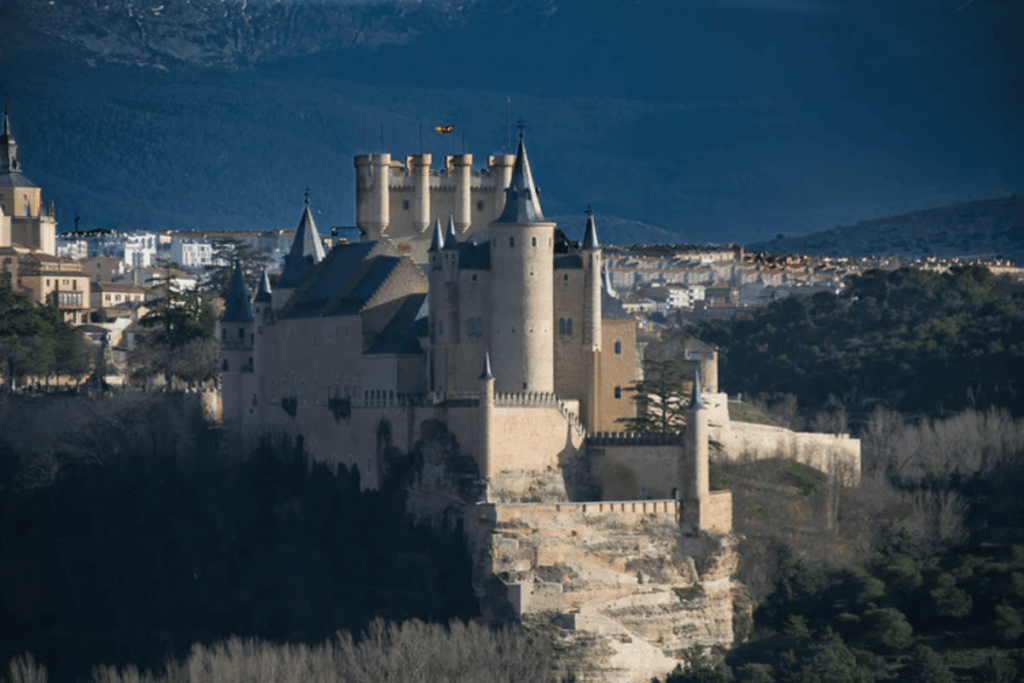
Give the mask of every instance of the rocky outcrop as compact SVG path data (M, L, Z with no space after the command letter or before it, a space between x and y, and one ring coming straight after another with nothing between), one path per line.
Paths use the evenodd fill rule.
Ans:
M732 536L706 535L698 539L681 539L678 524L678 502L674 500L590 503L492 503L475 505L467 525L474 562L474 584L486 616L495 621L517 616L525 625L545 631L556 641L560 667L587 681L648 681L653 676L662 676L684 661L692 647L727 646L733 642L733 579L738 561Z

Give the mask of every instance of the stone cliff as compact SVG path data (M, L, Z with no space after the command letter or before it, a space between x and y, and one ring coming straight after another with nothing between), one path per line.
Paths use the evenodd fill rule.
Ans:
M684 661L693 647L729 646L733 641L734 586L731 578L739 562L732 536L707 535L699 539L680 539L677 500L606 502L476 504L466 525L474 558L474 583L486 617L497 620L516 617L528 626L547 631L555 641L561 667L588 681L648 681L653 676L662 676Z

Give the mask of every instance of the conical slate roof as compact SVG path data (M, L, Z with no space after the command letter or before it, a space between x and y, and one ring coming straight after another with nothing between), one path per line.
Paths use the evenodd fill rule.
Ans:
M518 224L527 224L544 222L544 218L528 161L523 140L520 139L509 187L505 190L506 194L505 206L502 213L495 223Z
M453 218L451 215L449 218L447 230L444 240L444 245L443 249L448 250L459 250L459 243L456 232Z
M439 218L436 218L433 237L428 253L439 251L444 248L445 242L443 235Z
M272 291L267 270L264 267L261 277L257 293L253 301L260 303L269 302L272 300Z
M285 264L278 284L278 288L293 288L298 287L310 272L314 266L324 259L325 252L310 211L307 200L290 252L285 258Z
M582 248L585 250L597 250L600 246L597 237L593 211L588 208L587 212L588 216Z
M224 314L221 322L234 323L247 323L255 321L243 272L240 263L236 261L232 275L226 300Z
M490 360L489 355L489 351L485 351L485 355L483 371L479 379L482 380L491 380L495 378L492 373Z
M706 408L705 404L703 403L700 385L699 369L695 371L695 375L692 399L691 400L691 409L698 410L702 410Z

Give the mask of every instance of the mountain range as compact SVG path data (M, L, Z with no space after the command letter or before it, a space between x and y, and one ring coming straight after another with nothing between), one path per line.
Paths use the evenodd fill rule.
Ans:
M521 121L545 208L571 234L582 229L582 210L592 203L612 242L751 242L807 233L945 203L1009 194L1024 189L1024 133L1018 121L1024 51L1013 29L1024 17L1020 3L979 0L958 12L959 2L913 0L885 9L859 0L295 0L0 0L0 96L8 102L25 172L56 204L62 229L78 214L81 228L290 228L299 220L303 189L308 186L321 228L353 224L353 154L384 150L393 154L473 152L477 161L510 148ZM454 135L433 134L438 124L454 124Z

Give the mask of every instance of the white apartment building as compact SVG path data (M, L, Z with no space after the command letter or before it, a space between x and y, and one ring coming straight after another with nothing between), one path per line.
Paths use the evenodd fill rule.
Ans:
M175 239L170 246L170 259L184 269L198 269L213 265L213 247L211 243L199 240L181 240Z

